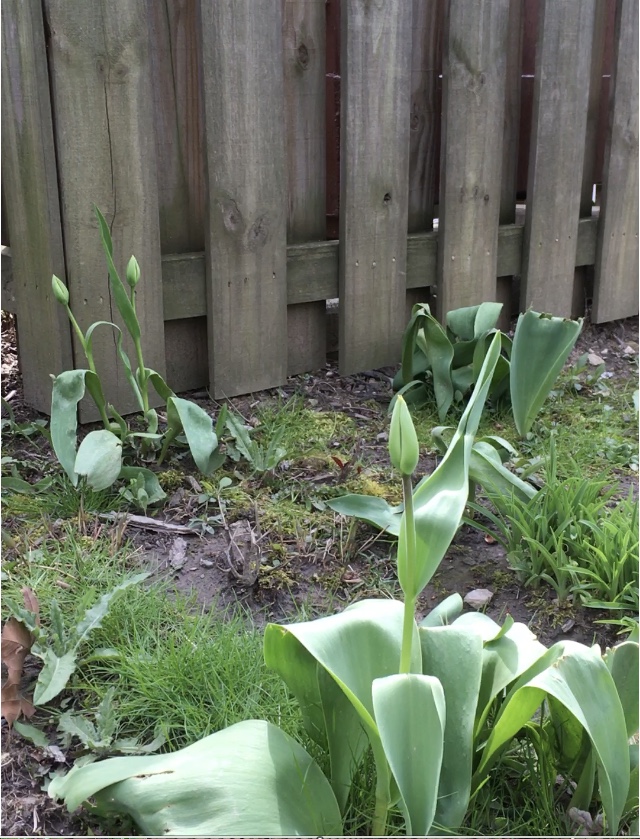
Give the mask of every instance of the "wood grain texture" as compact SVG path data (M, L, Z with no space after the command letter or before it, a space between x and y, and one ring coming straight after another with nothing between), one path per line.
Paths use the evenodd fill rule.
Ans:
M592 318L595 323L633 316L638 313L638 273L639 267L638 220L638 3L633 0L620 0L617 10L616 25L616 49L610 113L610 132L605 152L603 191L596 253Z
M214 396L229 396L276 386L285 382L287 369L286 244L287 197L285 167L284 102L282 56L282 6L269 0L221 0L201 4L207 172L209 215L206 230L206 251L209 336L209 373Z
M7 246L1 246L1 304L2 310L14 314L17 312L17 303L12 266L11 251Z
M569 318L574 307L573 285L582 176L595 11L595 0L542 0L540 6L539 27L529 168L521 292L521 310L528 307Z
M405 324L406 244L408 193L410 76L412 9L411 3L377 2L354 0L342 4L341 31L341 172L339 290L340 294L339 351L341 373L349 373L394 363L399 357L403 329Z
M54 299L51 289L51 277L53 273L66 280L62 233L44 31L41 4L36 0L8 0L2 4L2 159L3 191L11 211L7 219L12 244L10 272L5 272L6 256L2 258L3 309L9 298L14 297L13 310L18 313L19 355L25 402L43 412L49 412L51 401L51 374L55 375L73 366L73 361L69 322L65 310ZM4 284L10 280L9 290Z
M495 300L499 216L501 199L502 131L504 119L507 34L509 15L509 0L479 0L470 4L464 0L450 0L445 27L445 42L443 54L443 113L438 276L438 315L441 320L449 310Z
M96 320L112 321L122 326L131 359L136 358L112 297L104 255L92 204L98 205L110 226L114 245L114 261L123 279L128 259L134 253L141 267L141 280L137 288L136 306L141 328L145 364L163 374L165 367L155 144L153 133L152 84L145 0L123 0L116 5L106 0L45 0L50 34L50 61L67 270L72 308L83 330ZM138 410L117 355L114 331L103 327L96 332L94 343L95 359L108 400L122 413ZM92 405L81 411L83 421L96 417Z
M153 82L154 125L157 149L157 173L161 250L169 254L204 250L205 201L203 112L198 21L198 0L146 0L146 12L149 28L150 54Z
M324 238L326 226L325 76L325 0L284 0L283 18L284 80L288 198L287 239L288 244L316 241ZM289 306L287 312L288 344L288 373L292 375L321 367L326 361L326 307L324 301Z

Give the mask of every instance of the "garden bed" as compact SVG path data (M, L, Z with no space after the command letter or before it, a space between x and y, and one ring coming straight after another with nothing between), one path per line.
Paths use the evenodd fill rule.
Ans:
M281 389L229 400L235 411L265 440L281 427L286 455L272 474L255 475L244 463L227 462L211 479L202 479L188 456L169 463L159 476L168 499L159 507L147 510L147 521L125 520L126 513L140 514L116 496L107 496L94 506L85 505L81 513L67 491L40 496L5 496L3 526L23 548L5 550L6 584L11 591L30 584L43 603L51 589L51 581L39 592L37 571L24 558L26 550L39 550L53 540L64 541L71 529L87 560L94 541L126 552L128 567L152 572L149 582L161 584L170 600L191 596L191 609L247 615L257 626L336 612L352 601L368 597L396 597L399 593L393 557L394 543L368 525L339 517L326 502L348 492L379 495L396 504L401 498L399 482L390 467L387 447L392 368L343 377L331 362L320 372L291 378ZM583 475L608 481L620 499L637 488L637 420L632 395L637 386L638 322L636 318L617 323L586 327L529 440L519 443L508 412L487 412L481 430L508 438L526 459L546 455L549 428L555 427L560 470L566 474L570 455ZM608 646L616 639L616 627L601 623L609 614L567 601L559 602L553 589L544 584L533 590L525 586L510 566L503 546L467 523L461 527L440 568L420 598L417 609L421 617L448 594L486 588L493 594L485 612L499 622L508 614L529 626L546 645L563 638ZM49 755L8 730L3 719L3 835L74 835L88 831L85 817L70 816L40 790L44 777L59 764ZM30 482L59 470L43 437L5 431L3 455L11 457ZM40 417L22 404L12 323L3 317L3 397L10 396L16 425L24 430ZM422 448L418 476L432 471L438 460L429 432L438 423L433 411L423 410L414 415ZM66 699L98 692L93 674L80 676ZM191 397L215 417L221 407L201 391ZM229 549L229 528L245 543L239 556ZM583 373L571 373L571 365L585 352L591 356ZM606 378L588 379L601 360L606 366ZM38 710L34 723L46 727L47 713ZM79 599L84 580L72 580ZM91 822L91 828L97 836L103 828ZM220 478L229 477L229 485L221 487ZM71 603L69 589L61 589Z

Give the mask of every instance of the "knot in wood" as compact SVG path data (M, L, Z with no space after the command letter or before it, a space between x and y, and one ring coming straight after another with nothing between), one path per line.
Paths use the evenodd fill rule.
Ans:
M219 205L222 212L224 228L230 233L237 233L243 226L243 222L242 215L236 203L233 199L226 198L219 201Z
M303 70L307 68L309 64L310 60L309 50L303 42L297 49L297 63Z

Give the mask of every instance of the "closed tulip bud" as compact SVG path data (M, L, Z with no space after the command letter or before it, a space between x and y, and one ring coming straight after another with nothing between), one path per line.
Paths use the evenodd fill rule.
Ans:
M392 464L404 475L411 475L417 466L419 458L419 446L416 433L408 407L402 396L397 395L391 421L389 440L389 453Z
M69 291L61 280L56 275L52 275L52 288L54 296L58 302L65 306L69 304Z
M126 278L127 282L132 289L134 289L138 283L140 278L140 268L135 256L132 255L129 261L126 271Z

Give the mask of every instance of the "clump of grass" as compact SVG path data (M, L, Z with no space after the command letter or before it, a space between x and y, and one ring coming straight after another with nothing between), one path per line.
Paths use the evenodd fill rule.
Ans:
M94 694L96 705L109 685L115 685L122 734L150 739L158 729L166 736L169 749L178 749L224 727L246 719L268 719L296 737L301 733L301 717L297 705L278 676L263 664L261 633L241 614L193 613L194 602L181 596L170 602L163 587L157 586L128 592L114 606L96 635L96 644L117 650L118 656L90 664L83 673L84 690Z

